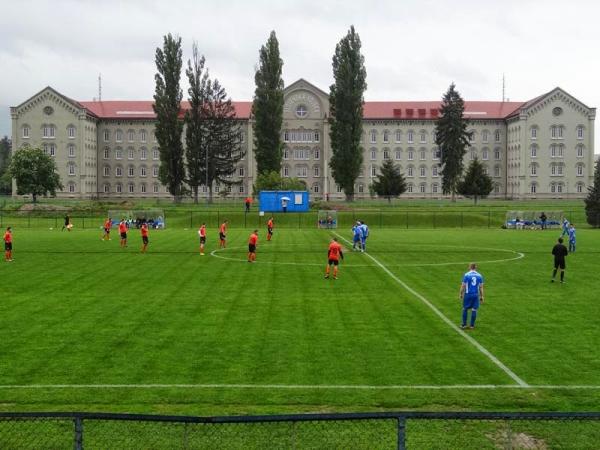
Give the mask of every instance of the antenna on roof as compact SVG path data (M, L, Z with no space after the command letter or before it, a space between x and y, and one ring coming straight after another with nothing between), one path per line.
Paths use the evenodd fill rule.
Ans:
M505 92L505 76L503 72L502 79L502 102L504 102L506 101Z
M99 73L98 80L98 101L102 101L102 86L101 73Z

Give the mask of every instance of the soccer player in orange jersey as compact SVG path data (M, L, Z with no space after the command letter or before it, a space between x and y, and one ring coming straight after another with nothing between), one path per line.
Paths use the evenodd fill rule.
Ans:
M112 225L112 219L109 217L108 217L103 226L104 232L102 239L103 240L111 240L110 237L110 233Z
M204 255L204 248L206 240L206 227L205 223L203 223L198 231L198 233L200 241L200 255Z
M4 235L5 249L5 261L9 262L12 261L12 232L11 227L7 227L6 231Z
M144 253L146 252L149 241L149 233L148 226L146 222L143 222L140 229L141 233L142 241L143 246L142 244L141 252Z
M125 219L122 219L118 227L120 235L120 247L123 248L127 247L127 232L128 230L127 225Z
M272 239L274 225L273 216L271 216L267 222L267 241L271 241L271 237Z
M329 246L328 251L328 265L326 266L325 277L327 280L330 275L330 269L333 265L333 278L337 279L338 268L339 260L344 258L343 251L341 245L338 243L336 238L333 238Z
M226 237L228 221L226 219L221 225L219 229L220 248L225 248L226 246Z
M252 234L250 235L248 243L249 252L248 253L248 262L255 262L256 258L256 250L258 239L258 230L254 230Z

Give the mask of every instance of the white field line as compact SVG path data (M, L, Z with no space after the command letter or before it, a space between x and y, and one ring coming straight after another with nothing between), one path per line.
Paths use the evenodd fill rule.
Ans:
M210 389L273 390L493 390L506 389L529 390L600 390L600 385L520 385L516 384L500 385L487 384L479 385L359 385L303 385L271 384L34 384L30 385L0 385L0 390L18 389L33 390L54 389L58 390L65 389L95 389L99 390L110 389L193 389L201 390Z
M518 376L495 356L473 338L456 325L447 317L434 305L422 295L417 292L400 279L378 260L368 253L363 253L383 270L393 279L408 291L420 300L427 306L448 325L486 356L501 369L521 387L528 387L527 383ZM352 243L337 233L333 233L350 245Z

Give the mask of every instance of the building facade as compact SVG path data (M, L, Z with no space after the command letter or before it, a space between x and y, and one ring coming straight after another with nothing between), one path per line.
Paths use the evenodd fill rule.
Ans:
M48 87L18 106L11 108L13 149L27 145L38 146L55 158L64 187L58 197L117 199L171 197L158 178L160 162L158 145L154 135L155 116L151 101L75 101ZM480 159L494 183L492 197L518 199L584 197L593 181L595 108L588 107L561 89L556 89L526 102L465 101L465 117L469 119L470 143L465 159L465 166L474 158ZM442 198L440 153L435 144L435 123L441 107L439 100L410 102L365 102L363 117L363 166L356 182L355 193L358 198L370 197L369 187L384 161L390 159L399 165L406 178L408 189L403 198ZM343 193L332 178L328 162L331 157L328 117L328 94L302 79L285 88L282 137L284 143L282 173L283 177L296 177L306 182L312 198L343 199ZM230 186L214 186L215 193L232 197L244 197L251 193L256 174L253 146L253 121L250 102L233 102L242 127L242 144L245 156L238 165L231 180L240 182ZM202 186L199 195L207 195L207 188Z

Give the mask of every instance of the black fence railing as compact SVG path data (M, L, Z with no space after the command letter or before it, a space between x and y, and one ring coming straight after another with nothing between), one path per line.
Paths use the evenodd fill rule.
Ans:
M261 416L236 416L208 417L91 413L0 413L0 449L104 449L108 448L145 449L409 449L489 449L536 448L587 449L598 448L600 441L600 412L386 412L382 413L316 414Z
M453 211L449 210L434 210L417 208L409 210L366 209L338 210L336 214L336 224L338 228L350 228L358 220L364 221L372 228L433 229L440 228L499 228L506 224L508 211L501 209ZM198 227L205 222L207 227L216 229L222 221L228 220L230 228L242 228L263 227L268 219L268 213L262 216L256 210L246 213L242 209L230 210L213 209L203 210L166 209L162 210L167 228L181 229ZM10 226L14 228L61 229L64 223L65 213L37 211L20 212L0 210L0 228ZM318 224L318 211L311 211L304 213L274 213L276 228L316 228ZM70 213L70 219L75 229L100 229L107 217L107 211L76 212ZM564 216L578 228L590 227L583 209L577 210L564 210ZM600 213L593 226L600 227Z

